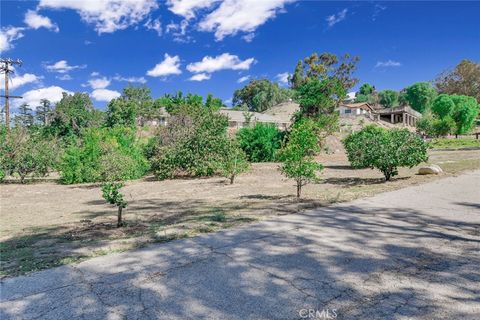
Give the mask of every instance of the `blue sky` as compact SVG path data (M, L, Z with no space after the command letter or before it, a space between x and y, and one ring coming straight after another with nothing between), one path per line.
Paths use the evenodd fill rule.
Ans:
M68 0L8 1L1 0L1 19L0 48L2 57L19 58L24 61L23 66L17 67L11 93L25 96L23 100L34 108L40 98L58 100L62 91L79 91L89 93L96 107L104 108L110 98L117 96L128 83L145 84L151 88L154 97L179 90L205 95L210 92L228 102L234 90L248 83L246 79L267 78L282 83L287 73L292 72L297 61L313 52L349 53L361 57L356 76L362 81L372 83L379 89L401 89L417 81L429 81L444 69L453 67L463 58L480 61L480 2L442 2L304 1L282 0L173 0L167 1L145 0Z

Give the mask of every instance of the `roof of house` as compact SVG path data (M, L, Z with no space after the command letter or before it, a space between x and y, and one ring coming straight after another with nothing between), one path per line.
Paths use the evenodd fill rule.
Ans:
M282 120L284 119L267 114L255 112L249 112L252 116L251 120L253 121L269 123L285 123L289 121L286 121ZM232 121L243 122L246 120L245 117L245 111L233 110L224 108L219 110L220 113L225 115Z
M357 109L359 108L368 111L374 111L374 110L370 104L366 102L358 102L360 103L356 103L342 104L339 106L352 109Z
M283 122L288 123L290 122L292 117L294 113L298 111L300 108L299 104L294 102L285 102L276 105L270 108L262 113L272 116L276 117L282 120Z
M419 118L423 115L409 106L396 106L398 107L388 108L378 109L374 111L378 114L385 115L396 114L407 113L411 115L415 116Z

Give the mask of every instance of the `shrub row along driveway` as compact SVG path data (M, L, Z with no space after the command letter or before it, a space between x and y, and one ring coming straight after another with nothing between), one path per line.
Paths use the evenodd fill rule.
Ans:
M216 318L223 319L298 319L309 314L336 314L339 319L433 319L473 319L480 314L480 219L479 188L480 174L478 170L460 176L442 179L426 184L386 193L373 197L293 215L279 216L270 220L214 234L152 246L139 250L95 258L78 264L61 267L2 281L0 315L1 319L22 318L63 319L67 318L104 319L126 318L131 319L151 318L184 319Z

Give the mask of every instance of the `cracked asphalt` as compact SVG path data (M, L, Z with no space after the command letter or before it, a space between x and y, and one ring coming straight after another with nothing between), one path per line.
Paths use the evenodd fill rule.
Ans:
M374 197L317 209L300 214L274 217L270 220L199 237L158 244L139 250L95 258L78 264L64 266L2 281L1 286L0 319L294 319L480 319L480 170L456 177L441 179L434 182L378 195Z

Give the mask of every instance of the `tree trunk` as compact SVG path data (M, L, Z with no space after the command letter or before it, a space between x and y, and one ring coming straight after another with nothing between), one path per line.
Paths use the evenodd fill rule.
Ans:
M391 177L391 173L389 172L384 172L385 179L386 181L390 181Z
M117 227L121 227L123 225L122 218L122 208L123 210L122 206L119 206L118 208Z
M233 184L234 183L235 175L232 174L230 177L230 184Z
M300 198L301 196L301 192L302 184L301 180L297 180L297 198Z

